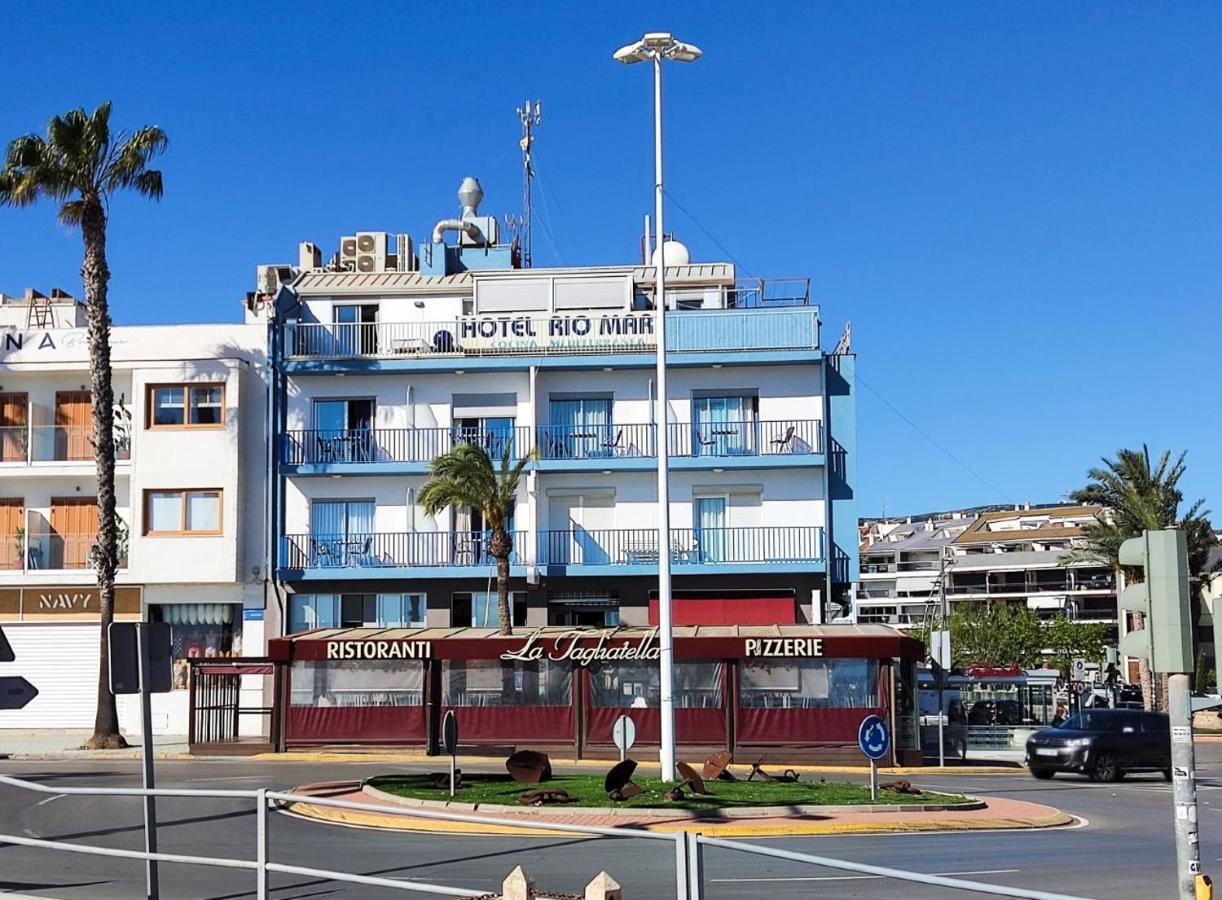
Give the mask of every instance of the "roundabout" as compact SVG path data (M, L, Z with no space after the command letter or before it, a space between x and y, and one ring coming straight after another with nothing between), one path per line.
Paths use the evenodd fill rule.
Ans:
M322 823L396 831L441 833L457 835L556 837L558 833L547 829L547 823L666 832L684 830L724 837L771 837L1049 828L1074 824L1075 818L1050 806L1008 798L981 798L923 792L913 796L879 791L879 802L870 803L868 789L858 785L808 783L790 802L778 802L775 790L758 792L753 798L728 795L693 803L690 794L682 804L667 802L660 782L642 778L643 792L624 804L562 804L537 807L517 805L514 800L524 786L501 776L474 776L479 789L448 799L448 792L432 787L427 775L377 776L361 781L331 782L298 786L292 793L319 798L323 803L301 801L283 806L283 812ZM589 776L561 776L548 784L590 798ZM345 808L324 805L329 799L347 802ZM808 802L820 796L844 802ZM463 817L462 821L439 817L448 814ZM715 789L734 784L722 782Z

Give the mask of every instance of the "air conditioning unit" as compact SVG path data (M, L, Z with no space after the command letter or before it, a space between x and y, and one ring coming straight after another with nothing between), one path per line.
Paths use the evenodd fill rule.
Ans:
M355 271L357 266L357 250L358 242L356 236L347 236L340 239L340 248L338 256L339 268L343 271Z
M281 264L271 264L257 266L256 293L263 295L274 295L278 290L280 285L292 280L292 267Z
M365 232L356 234L356 271L367 273L386 271L388 267L389 243L389 235L384 232Z

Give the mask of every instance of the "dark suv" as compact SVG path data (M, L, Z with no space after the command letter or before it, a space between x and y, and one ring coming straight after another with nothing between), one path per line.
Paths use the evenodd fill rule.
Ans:
M1168 718L1165 714L1123 709L1091 709L1070 717L1056 727L1037 731L1026 743L1027 764L1032 775L1038 779L1048 779L1058 772L1072 772L1086 774L1096 781L1107 782L1120 780L1129 771L1159 771L1170 782L1170 736Z

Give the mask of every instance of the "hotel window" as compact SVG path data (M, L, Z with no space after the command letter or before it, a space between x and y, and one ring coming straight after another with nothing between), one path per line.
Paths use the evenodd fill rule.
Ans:
M457 627L477 627L492 628L499 627L498 600L496 592L455 593L452 597L451 625ZM510 592L510 602L512 610L513 625L522 627L526 626L526 596L524 592Z
M345 627L419 627L425 624L426 603L424 594L295 594L290 599L290 634L318 628Z
M222 534L222 510L221 505L222 491L218 489L172 489L168 490L146 490L144 497L144 534L151 536L177 536L182 535L213 536Z
M172 385L151 385L148 389L148 429L221 428L224 424L225 402L225 386L222 382Z
M241 605L228 603L184 603L174 604L149 605L151 621L168 623L170 627L174 690L185 689L188 684L188 658L221 658L241 656L242 624Z

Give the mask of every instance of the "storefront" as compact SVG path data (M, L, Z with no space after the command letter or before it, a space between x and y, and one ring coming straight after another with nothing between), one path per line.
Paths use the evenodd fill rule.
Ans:
M607 758L616 755L610 732L617 717L628 714L635 722L638 754L660 741L659 646L654 628L576 629L550 626L504 637L489 629L324 629L269 641L269 655L288 669L277 708L286 745L380 743L407 745L435 752L441 717L452 708L458 716L462 745L495 750L526 747L582 757ZM920 764L914 725L915 667L923 652L920 643L885 625L775 626L676 627L674 692L676 732L682 750L692 758L729 748L741 759L865 763L856 747L858 725L866 714L884 715L896 728L896 762Z
M0 622L16 656L14 662L0 664L0 675L22 675L38 688L39 695L23 709L4 711L1 727L17 729L57 728L88 729L94 724L100 657L100 604L97 586L48 584L0 588ZM135 621L141 618L143 589L138 586L117 586L114 594L115 621Z

